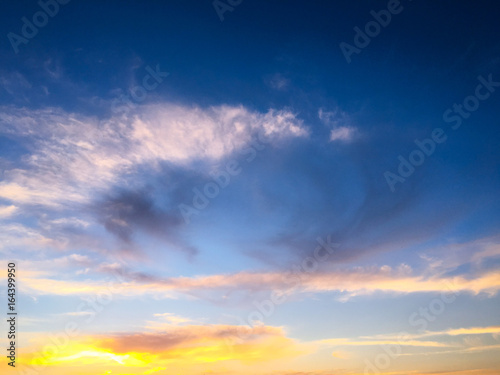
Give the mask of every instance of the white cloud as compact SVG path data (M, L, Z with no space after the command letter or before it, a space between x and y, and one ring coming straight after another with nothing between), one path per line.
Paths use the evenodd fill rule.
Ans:
M70 203L85 203L96 190L108 189L110 185L120 182L126 172L134 171L141 165L154 165L161 161L185 165L197 160L216 161L247 145L257 133L271 143L286 138L307 136L308 132L299 119L289 111L270 110L266 113L253 112L242 106L223 106L204 108L167 104L158 104L138 107L132 112L100 122L94 118L68 113L58 109L50 109L31 111L24 108L3 107L0 116L0 133L7 133L23 139L32 152L24 158L27 167L4 170L4 180L0 184L0 197L19 204L35 204L56 207Z
M332 111L326 111L321 108L318 111L318 117L324 124L332 129L330 132L330 141L341 141L348 142L353 140L357 132L357 129L351 125L351 121L347 113L339 109L338 108Z
M83 227L84 228L90 226L90 223L88 222L75 217L68 217L66 218L62 218L54 220L50 220L49 223L58 226Z
M0 206L0 218L6 218L12 216L18 209L19 208L13 205L9 205L11 206Z
M143 116L132 122L131 138L137 145L137 158L144 160L167 160L180 163L184 163L197 159L217 160L243 147L251 141L252 135L258 132L271 139L276 138L306 136L307 132L302 126L301 122L291 112L271 110L265 114L251 112L241 106L237 107L222 106L208 109L190 108L175 106L162 107L153 107Z
M348 141L352 140L355 131L353 128L347 127L340 127L332 130L330 134L330 141Z

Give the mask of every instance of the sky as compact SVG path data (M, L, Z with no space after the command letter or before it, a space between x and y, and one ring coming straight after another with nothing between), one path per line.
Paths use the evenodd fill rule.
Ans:
M0 343L12 357L1 356L1 373L25 375L251 375L491 375L500 374L500 202L499 198L500 8L495 1L319 1L179 0L165 1L21 0L2 2L0 18L0 240L2 317ZM9 339L8 290L10 262L15 264L15 339Z

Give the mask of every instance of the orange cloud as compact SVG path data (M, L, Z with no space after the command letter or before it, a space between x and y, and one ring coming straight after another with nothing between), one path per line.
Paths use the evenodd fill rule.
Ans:
M411 274L407 271L393 270L389 267L385 266L378 269L368 269L358 268L321 273L309 274L305 273L294 276L289 274L274 272L263 273L247 272L206 276L169 278L137 277L132 273L123 273L123 280L114 282L110 281L108 286L101 281L75 281L59 280L48 278L26 278L22 283L29 292L41 294L52 294L63 295L109 293L123 295L141 295L145 293L160 295L164 297L172 297L182 293L213 291L225 292L233 290L239 290L252 292L273 290L285 293L316 292L327 292L331 291L344 292L347 297L351 296L371 294L378 291L396 293L435 292L469 292L474 294L485 293L492 295L496 294L500 288L500 271L491 271L480 274L473 278L466 278L462 276L446 277L427 277Z
M173 368L183 369L184 374L194 366L201 366L209 364L226 363L232 364L239 363L246 366L278 359L291 358L310 352L313 346L299 343L287 337L283 329L278 327L264 326L251 327L223 325L189 325L185 326L172 326L163 332L141 333L123 333L88 336L74 340L62 347L48 349L47 342L38 337L38 346L32 348L30 355L23 355L23 363L26 368L41 366L50 370L51 374L68 367L88 366L87 373L97 373L105 368L117 373L150 374Z
M500 332L500 326L491 326L487 327L474 327L466 328L452 329L444 332L447 334L452 336L459 335L467 335L488 334L499 334Z
M231 359L235 359L244 362L262 361L291 356L296 356L304 352L305 348L285 336L283 329L269 326L259 326L251 327L224 325L189 325L185 326L172 326L164 332L121 334L94 338L98 346L114 353L125 353L134 352L155 354L160 358L185 358L194 361L208 362Z
M403 340L405 341L385 340L353 340L342 338L338 339L328 339L319 341L320 343L328 345L337 346L368 346L391 345L411 346L422 347L448 347L452 345L431 341Z
M411 334L405 333L404 335L406 339L417 339L426 337L439 336L449 336L470 335L474 335L491 334L496 335L500 334L500 326L489 326L485 327L475 327L461 328L451 329L439 331L428 331L421 333L415 334ZM372 339L393 340L402 341L401 337L395 334L381 334L383 335L365 336L360 337L363 339Z

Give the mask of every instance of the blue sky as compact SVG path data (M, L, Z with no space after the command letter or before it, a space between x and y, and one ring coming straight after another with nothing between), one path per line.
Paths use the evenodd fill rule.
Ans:
M498 316L500 279L498 110L500 97L499 8L493 1L470 2L376 1L355 2L297 1L72 1L48 2L54 13L32 38L26 35L26 26L45 6L33 1L8 2L1 13L0 74L0 252L4 260L16 259L19 264L19 295L22 311L19 367L30 369L51 333L64 331L65 322L75 321L81 332L43 361L52 374L306 374L361 374L384 353L384 345L395 345L403 351L377 370L384 374L496 374L500 368L498 353L500 333ZM357 28L369 34L375 12L391 19L364 48L357 45ZM285 298L267 314L258 308L275 292ZM426 319L423 331L409 317L444 308ZM343 42L359 49L347 58L340 47ZM413 336L404 342L394 339L403 330ZM231 8L219 18L220 3ZM12 44L13 33L26 42ZM451 287L454 301L446 302ZM295 269L299 282L289 275Z

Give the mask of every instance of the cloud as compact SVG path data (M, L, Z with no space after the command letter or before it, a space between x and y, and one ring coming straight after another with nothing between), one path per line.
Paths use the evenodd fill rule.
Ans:
M332 127L339 127L349 125L350 121L350 116L339 108L329 111L320 108L318 111L318 118L326 125Z
M4 179L0 184L0 197L17 204L31 204L58 207L64 204L89 202L93 193L98 193L123 180L125 175L145 165L155 167L160 162L167 162L185 166L200 159L206 162L220 160L246 145L256 133L271 143L286 138L307 136L308 131L294 114L286 111L272 109L265 113L253 112L242 106L233 107L225 105L203 109L195 106L185 106L163 103L155 105L141 106L125 115L118 115L102 121L54 108L31 110L24 108L2 107L0 118L0 132L16 138L32 151L25 158L25 166L4 171Z
M25 278L22 286L31 293L65 295L97 294L104 290L112 289L114 293L125 296L140 295L146 293L169 298L183 294L192 295L202 298L208 293L217 295L212 299L222 299L222 296L232 292L245 292L251 294L274 291L288 294L337 292L342 294L342 299L371 294L378 292L403 294L416 293L458 293L463 292L475 294L483 293L493 297L500 289L500 272L494 270L467 277L459 276L436 276L432 277L416 275L403 268L393 269L387 266L366 268L358 267L333 271L297 274L274 272L244 272L192 277L178 277L164 278L128 270L118 265L101 265L98 270L107 274L116 274L119 281L103 290L102 281L70 281L47 278Z
M247 147L256 137L270 145L277 145L291 138L307 137L308 131L301 120L289 111L272 109L264 113L252 111L242 106L216 106L207 108L161 103L159 104L138 106L125 114L118 114L106 119L98 119L53 108L30 110L25 108L3 107L0 116L0 131L22 147L24 154L18 161L18 154L6 154L12 160L6 163L0 183L0 199L7 201L10 205L0 206L0 218L7 218L18 212L38 220L25 230L28 236L17 235L18 223L13 227L5 227L3 247L14 249L18 247L65 249L69 246L90 248L99 251L108 251L110 247L117 247L121 250L137 250L136 237L139 232L156 237L168 243L169 248L182 251L192 257L198 250L181 238L179 228L185 224L177 205L192 201L192 189L195 184L206 180L216 164ZM111 245L98 229L101 225L119 241Z
M226 343L225 339L231 339L237 337L239 342L247 343L261 339L277 337L281 338L285 337L283 329L275 327L265 326L248 327L225 325L188 325L190 326L173 327L163 332L146 333L116 334L112 336L96 337L100 346L109 349L116 353L139 352L156 353L170 350L181 347L191 347L211 341Z
M196 107L190 108L168 105L150 107L141 119L133 120L131 138L139 144L142 152L141 159L149 158L182 163L187 161L199 159L217 160L243 147L251 141L252 134L259 133L270 139L277 139L285 137L304 137L309 133L292 112L271 110L264 114L251 112L242 106L236 107L225 106L213 107L207 110Z
M355 129L350 127L339 127L332 130L331 129L330 136L330 141L349 141L353 139L355 133Z
M186 369L196 364L236 361L246 365L284 358L292 358L310 352L313 346L300 343L287 337L283 328L268 326L248 327L225 325L189 325L180 327L172 327L162 332L144 333L140 332L124 333L112 333L80 337L71 341L70 345L60 348L56 352L52 352L43 359L43 364L53 366L76 366L84 364L92 365L101 363L118 364L132 368L137 366L149 368L182 366ZM33 346L32 353L37 349ZM28 353L25 358L31 357ZM37 340L42 342L41 338Z
M407 340L400 341L386 340L355 340L344 338L339 338L337 339L327 339L319 341L319 343L331 346L368 346L391 345L396 345L418 347L452 347L456 345L452 345L435 341L429 341Z
M481 335L490 334L495 336L500 334L500 326L487 326L483 327L478 327L456 328L451 328L446 330L438 331L428 331L421 333L408 335L405 335L413 339L417 339L426 337L443 336L452 336L475 335ZM377 335L375 336L366 336L362 338L390 339L397 339L396 335Z
M500 327L496 326L488 327L475 327L455 329L451 328L443 331L428 331L421 333L410 334L406 332L402 332L398 334L385 334L370 336L364 336L356 338L340 338L324 339L316 342L320 345L325 345L337 349L348 347L378 347L385 348L389 347L398 348L399 353L398 356L422 356L451 354L460 355L463 353L480 352L497 350L499 346L495 340L490 340L489 343L483 340L480 336L487 334L497 335ZM461 336L467 336L457 341L456 336ZM402 347L410 347L413 349L402 349ZM432 340L427 339L432 336Z
M162 313L160 314L154 314L155 320L151 321L147 321L147 324L145 328L156 331L164 331L171 328L175 326L184 325L188 323L193 323L195 322L191 319L180 316L177 316L171 313Z
M472 214L483 210L482 200L494 202L494 193L481 196L473 186L460 192L446 190L449 185L444 179L432 175L432 184L423 184L417 179L396 193L391 193L383 177L380 163L385 157L379 144L382 140L373 141L367 137L354 147L319 147L311 142L297 147L280 160L280 173L276 174L274 169L267 170L266 161L259 164L259 181L252 181L252 189L247 189L251 197L257 196L259 205L252 202L244 206L245 212L255 224L252 228L262 229L271 227L273 231L267 239L258 238L245 252L272 266L289 263L295 259L302 259L317 237L331 235L337 242L342 244L342 248L329 259L330 263L360 262L371 256L392 251L403 252L417 245L427 247L435 241L442 241L457 226L467 222ZM485 220L485 234L494 233L495 220ZM457 242L470 240L472 236L464 232L460 232ZM470 192L470 199L464 200L459 197L466 191ZM459 174L448 170L454 182Z
M352 121L347 113L343 111L338 108L332 111L326 111L321 108L318 111L318 117L321 121L324 124L328 127L331 128L329 141L332 142L338 141L341 142L349 142L353 140L358 134L358 130L352 125Z
M22 248L23 250L34 251L50 247L54 249L59 249L63 248L65 244L58 239L45 236L40 230L32 228L16 223L0 223L0 249L2 252L9 251L12 253L13 248L14 249Z
M163 239L170 243L176 248L183 251L192 256L197 253L198 250L182 241L178 235L177 230L180 226L184 225L184 221L179 211L175 206L168 209L163 209L156 205L152 196L146 191L141 191L122 191L113 195L109 195L92 206L93 210L96 214L99 220L107 230L118 238L127 245L133 245L133 236L137 230L139 230Z
M451 329L447 331L443 332L446 334L451 336L462 335L468 335L491 334L500 334L500 326L490 326L488 327L473 327L467 328Z
M18 209L18 207L13 205L8 205L10 206L0 206L0 219L5 218L7 218L15 214L15 213Z

